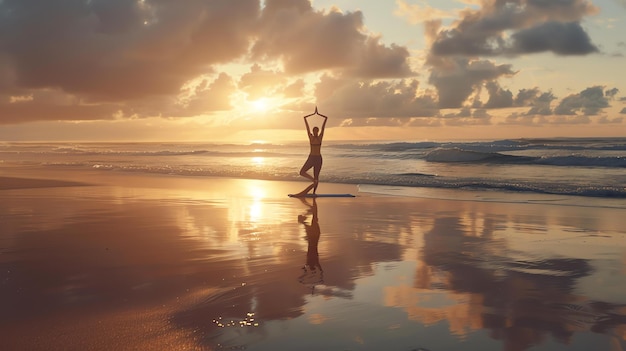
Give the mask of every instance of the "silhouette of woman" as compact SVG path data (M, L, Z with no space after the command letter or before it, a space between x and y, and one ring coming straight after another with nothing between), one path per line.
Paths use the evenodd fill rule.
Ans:
M313 292L315 285L323 283L323 271L319 260L318 245L321 234L319 223L316 199L314 197L311 205L303 198L299 199L308 207L306 214L298 216L298 222L304 225L306 236L308 243L306 262L302 268L304 273L299 278L300 283L310 286ZM306 223L307 215L311 215L310 225Z
M305 195L312 189L315 195L318 186L320 173L322 165L321 147L324 134L325 127L328 117L318 113L317 106L314 113L303 117L304 119L310 144L310 152L308 157L301 169L299 174L304 177L311 180L312 184L296 195ZM307 119L308 118L316 114L324 118L321 128L315 127L311 130L309 123ZM313 167L313 177L307 172Z

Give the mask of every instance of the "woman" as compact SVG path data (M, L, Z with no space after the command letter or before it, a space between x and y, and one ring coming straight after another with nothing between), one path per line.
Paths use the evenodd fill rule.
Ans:
M304 119L310 143L310 153L306 161L300 171L300 175L312 181L313 183L297 195L306 195L312 188L315 195L319 181L319 176L322 165L321 146L325 128L328 117L319 114L316 107L314 113L304 117ZM307 119L316 114L324 118L321 128L315 127L311 130L309 123ZM313 177L307 172L313 167Z

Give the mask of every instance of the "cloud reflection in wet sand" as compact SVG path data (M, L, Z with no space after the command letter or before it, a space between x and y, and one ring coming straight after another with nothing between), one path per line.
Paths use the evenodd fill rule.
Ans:
M407 211L403 200L384 204L392 219L358 220L358 213L368 213L370 204L357 204L342 221L332 221L331 229L345 234L354 230L349 240L338 234L320 237L320 242L333 241L326 252L318 254L326 257L324 267L330 267L324 277L341 278L337 285L348 293L326 296L354 299L357 286L364 276L377 275L384 281L389 274L371 269L378 262L388 262L410 259L402 254L413 250L407 245L421 246L415 258L415 272L413 284L379 286L384 292L384 306L404 308L409 319L428 325L446 322L452 334L462 341L471 333L481 329L487 329L491 338L502 342L505 350L522 350L543 344L551 337L564 345L571 345L576 332L604 333L623 340L622 331L626 318L621 311L624 301L608 302L591 300L576 290L578 279L594 274L593 259L562 256L565 252L559 252L553 257L542 257L535 252L509 247L505 233L512 228L515 235L550 235L549 230L554 231L546 218L532 215L530 221L511 221L511 215L482 213L471 206L453 216L447 211ZM336 317L310 312L307 318L311 324L324 324ZM345 249L370 243L374 246L385 243L388 247L365 251ZM340 272L345 265L352 266L352 273L341 276ZM332 282L320 280L310 284L329 284L332 291ZM330 289L318 286L315 291L322 294ZM420 228L430 222L431 228L420 233ZM293 316L275 316L270 319L298 318ZM569 232L573 227L562 227L555 230ZM383 252L392 253L387 258L379 255ZM212 310L217 307L204 305L204 309ZM336 262L351 257L352 262ZM422 244L412 240L421 236ZM307 315L305 304L300 311ZM474 219L468 221L467 214Z

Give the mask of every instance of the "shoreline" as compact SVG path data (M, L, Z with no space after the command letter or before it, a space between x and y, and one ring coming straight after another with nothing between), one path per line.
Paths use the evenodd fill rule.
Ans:
M157 188L188 188L207 189L209 183L216 182L249 181L268 182L283 190L285 195L298 192L307 186L308 182L293 180L254 179L242 177L198 176L189 176L172 174L123 172L79 169L52 169L39 166L33 167L4 167L0 166L0 191L35 188L111 185ZM482 190L392 186L371 184L329 183L321 180L319 193L350 193L360 197L368 196L381 197L402 197L420 199L520 204L616 209L626 209L626 199L577 196L568 195ZM280 192L271 195L281 197Z

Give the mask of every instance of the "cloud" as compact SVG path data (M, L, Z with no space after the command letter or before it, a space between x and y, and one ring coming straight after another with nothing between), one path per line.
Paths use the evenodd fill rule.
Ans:
M386 46L381 43L379 38L366 33L363 21L363 15L360 11L343 13L335 7L326 12L314 10L308 0L267 0L261 16L256 40L252 48L252 58L257 60L268 59L281 59L287 74L299 74L324 70L338 70L348 75L363 78L396 78L414 75L409 66L408 59L410 55L407 49L396 45Z
M4 124L37 121L72 120L108 120L124 118L140 118L160 116L169 117L186 117L212 113L218 111L226 110L231 108L229 96L235 91L235 85L231 77L221 72L215 79L204 78L192 86L185 88L180 95L160 96L151 96L134 100L132 104L124 102L104 102L92 103L78 95L68 94L56 89L41 89L31 90L28 95L6 97L0 100L0 123Z
M232 107L230 103L230 97L236 90L235 82L228 74L220 73L217 78L212 81L204 79L201 84L194 89L194 94L191 95L183 109L179 109L178 113L172 111L171 115L193 116L201 114L205 114L217 111L221 111L228 110Z
M608 100L603 91L603 87L599 86L593 86L585 89L577 94L572 94L561 100L558 106L554 110L555 115L577 115L581 113L586 116L596 115L603 109L610 106Z
M324 112L334 116L333 125L375 126L487 125L496 120L490 109L517 108L506 123L582 123L607 108L610 101L619 101L617 88L592 87L558 101L552 93L533 88L512 92L499 81L517 74L511 65L492 61L494 56L509 57L538 52L551 52L561 55L578 55L598 51L580 23L599 10L588 0L464 0L470 7L458 12L437 10L427 5L414 5L405 0L397 0L396 15L413 23L424 22L428 45L425 68L428 72L427 82L419 82L409 64L411 54L406 46L385 43L380 35L369 32L364 24L365 15L359 11L343 12L336 7L318 11L309 0L196 0L174 1L152 0L92 0L86 1L0 0L0 124L36 121L77 120L132 120L154 117L218 116L218 112L231 111L226 118L231 128L301 128L300 111L310 111L316 102ZM273 97L283 105L263 118L255 118L241 105L263 97ZM459 18L444 27L441 18L454 18ZM603 116L602 123L612 123L622 117L610 119ZM460 109L455 113L442 114L441 109ZM213 118L199 118L202 123Z
M358 56L357 64L353 67L347 67L344 74L351 77L375 79L378 78L398 78L414 76L415 74L408 65L409 52L407 48L399 45L392 44L388 47L380 44L380 37L370 37L365 42L360 54Z
M619 90L618 88L613 88L605 91L605 96L609 98L613 98L618 94Z
M588 124L593 123L590 117L585 115L559 116L532 115L513 113L507 116L502 124L507 125L521 125L532 126L555 125L565 125Z
M259 13L259 2L254 0L230 1L226 0L173 2L153 0L140 1L110 0L75 1L25 0L7 0L0 3L0 32L7 33L0 41L0 57L5 57L4 63L10 62L9 70L13 72L15 88L24 89L58 88L68 93L79 94L95 100L114 100L139 98L151 95L176 93L183 83L201 74L209 73L212 64L228 61L243 55L249 47L249 39Z
M316 86L315 92L317 103L332 114L354 119L377 118L390 119L385 123L394 124L391 118L416 117L426 117L435 116L439 111L434 93L428 91L418 92L419 83L415 80L367 82L340 79L325 75Z
M599 51L591 42L589 37L579 23L573 22L568 23L552 22L548 22L535 27L519 31L513 34L511 48L506 50L509 53L534 53L550 51L559 55L581 55Z
M514 105L522 107L530 106L530 109L524 114L530 116L546 116L554 114L551 106L552 102L557 99L551 92L541 92L537 87L532 89L524 89L519 92Z
M262 69L258 64L254 64L251 68L250 72L245 74L241 77L238 85L240 89L248 93L249 95L249 99L254 100L275 93L277 86L284 84L286 78L282 72Z
M503 76L513 76L515 73L509 64L498 65L491 61L485 60L471 60L458 58L456 59L438 59L438 62L430 61L433 65L429 79L429 83L433 85L437 90L439 98L439 108L461 108L468 98L473 94L485 83L494 81Z
M514 113L509 114L504 120L502 124L509 125L535 125L538 118L534 115L523 114L516 112L512 112Z
M490 125L492 116L488 114L486 110L482 109L477 109L473 110L467 107L461 108L459 112L446 114L442 116L442 120L445 121L445 125L450 126L480 125Z
M588 0L565 0L561 1L545 0L513 0L491 1L484 0L478 10L466 9L460 13L460 19L452 24L451 28L442 28L440 23L430 23L431 54L438 56L492 56L505 55L510 56L542 52L551 52L561 55L581 55L599 51L579 23L584 17L598 13L599 9Z
M489 94L489 100L485 103L484 108L505 108L513 106L514 99L513 98L513 94L511 91L501 88L499 84L495 81L490 81L486 83L486 88Z
M290 84L285 87L282 92L283 95L288 98L295 98L303 96L305 92L305 83L303 79L297 79L297 80Z
M350 118L342 121L342 127L362 127L367 126L371 127L373 126L384 127L382 126L391 127L401 127L406 125L410 122L410 118Z
M120 106L113 104L99 104L95 106L76 103L63 105L54 103L43 103L39 104L29 103L15 103L11 104L4 104L0 105L1 124L7 124L43 120L86 120L113 119L114 115L119 111Z
M182 2L155 0L98 0L82 1L0 0L0 124L55 119L80 120L156 116L173 117L206 114L231 108L232 95L238 86L252 100L268 95L299 97L306 92L303 75L310 72L332 71L348 80L357 79L403 78L416 75L409 66L410 53L405 46L383 44L381 37L368 33L363 23L363 15L360 11L343 13L335 8L325 11L314 10L308 0L267 0L262 3L258 0L187 0ZM236 79L217 70L233 61L241 64L254 63L249 71ZM43 102L42 97L51 92L71 98L73 102ZM32 95L31 100L9 105L12 98ZM282 67L277 69L268 69L263 67Z
M603 87L599 86L594 86L585 89L578 93L569 95L557 102L556 107L552 108L552 102L558 99L550 92L541 92L537 88L520 90L514 101L514 106L523 107L531 106L529 110L523 113L518 112L514 112L508 115L505 119L505 124L525 124L525 125L546 123L549 124L578 124L591 123L590 116L597 116L606 108L610 107L609 100L613 98L618 91L616 88L609 89L605 91ZM620 123L621 119L617 118L611 119L605 116L601 116L598 120L598 123ZM626 112L626 108L622 111Z

